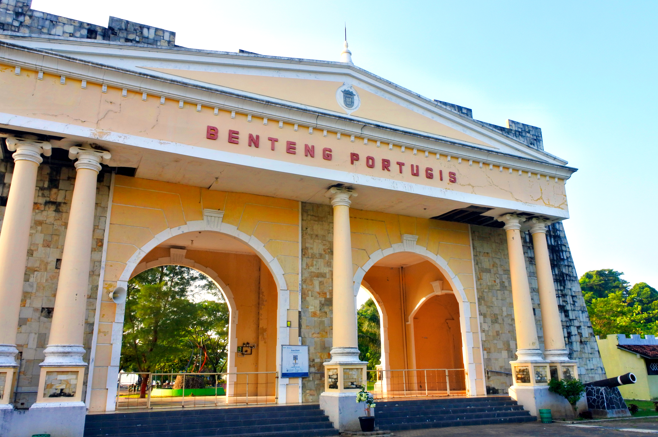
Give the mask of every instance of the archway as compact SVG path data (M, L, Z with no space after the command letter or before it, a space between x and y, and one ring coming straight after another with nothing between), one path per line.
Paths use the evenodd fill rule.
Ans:
M275 398L277 379L272 375L278 367L280 344L278 330L282 300L287 310L287 299L282 299L275 271L271 267L273 258L268 262L264 260L266 251L260 246L261 252L238 238L215 231L194 231L179 234L161 242L146 253L141 250L136 263L132 263L132 272L122 274L120 286L139 273L152 268L165 265L179 265L194 269L208 276L224 294L230 312L228 358L227 371L231 374L227 386L227 396L238 396L247 391L244 374L250 373L251 394ZM254 347L242 348L239 354L238 349L246 343ZM119 341L112 344L120 353Z
M362 286L366 287L387 315L387 324L382 323L382 367L389 375L408 370L401 378L405 379L403 389L419 390L424 380L422 389L426 391L430 377L419 371L413 373L412 369L421 369L418 364L431 365L433 369L454 369L455 363L460 371L448 376L453 380L451 389L470 395L475 394L475 366L472 353L473 337L470 327L471 306L457 277L440 257L417 245L411 250L401 250L384 255L382 252L374 253L364 267L357 270L355 277L355 293ZM447 324L449 318L451 341L450 353L445 350L440 358L424 352L430 342L434 349L441 347L436 335L425 344L415 331L415 318L422 319L425 311L438 304L451 306L455 314L443 319L442 323ZM393 390L394 383L384 377L383 386ZM428 326L419 326L422 335ZM446 375L442 377L444 388Z

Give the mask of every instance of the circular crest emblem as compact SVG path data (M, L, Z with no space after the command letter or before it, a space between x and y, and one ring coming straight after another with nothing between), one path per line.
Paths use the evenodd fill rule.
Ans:
M351 85L345 83L337 90L336 94L337 102L348 114L358 109L360 105L360 99L358 94Z

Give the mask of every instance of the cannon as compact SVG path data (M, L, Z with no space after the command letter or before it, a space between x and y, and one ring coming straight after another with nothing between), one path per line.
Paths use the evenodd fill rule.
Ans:
M609 388L623 386L621 385L635 384L637 380L636 376L630 372L629 373L621 375L617 377L586 383L585 386L600 387L607 387Z
M602 418L609 417L626 417L630 416L629 411L621 394L618 387L621 386L636 383L637 379L634 373L629 373L612 378L591 382L585 384L586 393L588 408L594 417L598 417Z

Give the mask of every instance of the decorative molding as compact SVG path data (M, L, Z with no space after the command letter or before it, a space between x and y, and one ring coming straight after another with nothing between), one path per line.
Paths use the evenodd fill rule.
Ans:
M356 197L358 194L351 188L346 187L342 186L336 186L330 188L325 194L325 196L330 198L332 206L345 206L350 207L351 203L350 197Z
M204 220L209 229L215 230L219 231L223 220L224 212L225 211L209 209L204 209L203 212Z
M436 295L449 294L453 294L455 293L451 290L447 290L443 289L443 283L442 279L437 281L431 282L430 284L433 288L433 294Z
M171 261L177 264L178 264L182 263L185 258L187 250L186 249L178 248L172 248L174 247L170 248L170 255Z
M13 157L14 161L25 160L31 161L39 164L43 161L40 155L50 156L52 152L52 147L50 143L31 139L12 137L8 137L6 140L6 145L8 150L14 152Z
M85 353L85 348L81 345L48 345L44 351L45 359L40 365L42 367L74 367L87 366L83 361L83 357Z
M406 251L415 252L417 240L418 240L418 235L407 234L403 234L402 236L404 247Z
M69 149L69 159L77 159L75 165L76 169L87 169L99 172L101 169L101 163L107 163L111 157L110 152L91 148L89 147L84 147L74 146Z

